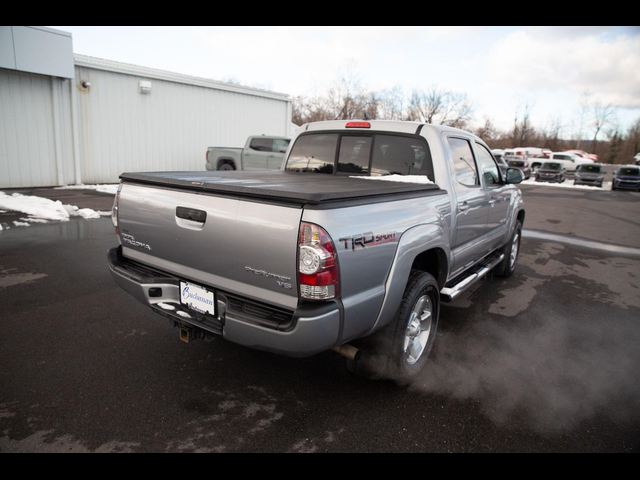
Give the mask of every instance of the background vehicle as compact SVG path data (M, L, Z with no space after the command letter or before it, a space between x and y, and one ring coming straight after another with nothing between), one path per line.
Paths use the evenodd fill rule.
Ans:
M523 174L525 179L530 179L532 171L529 165L529 161L525 159L519 160L514 159L508 161L508 167L515 168L521 170ZM510 157L513 158L515 157Z
M112 217L121 246L109 251L109 265L115 281L138 300L170 319L185 341L217 335L249 347L297 357L310 356L333 348L349 358L354 369L375 363L388 376L405 381L415 376L424 366L436 335L441 301L451 301L494 268L498 275L509 276L515 271L525 213L520 190L510 184L522 181L522 172L509 168L504 180L487 146L476 136L457 129L411 122L359 121L334 121L308 124L300 128L281 172L192 172L123 174Z
M619 168L614 172L612 190L625 189L640 191L640 168L632 166L625 166Z
M590 185L602 187L605 175L605 173L601 164L595 164L589 165L585 164L583 165L579 165L574 175L574 185Z
M552 182L563 183L566 178L566 171L561 163L557 162L544 162L540 167L535 173L535 182L541 182L545 181L548 182Z
M573 153L561 152L555 152L550 154L548 161L562 164L563 167L568 174L573 174L578 166L584 164L593 164L593 161L585 159ZM535 172L544 162L534 159L531 163L531 169Z
M582 150L568 150L565 152L575 154L583 158L588 160L592 160L594 163L598 161L598 156L594 154L590 154Z
M636 165L640 165L640 153L637 153L634 157L634 164Z
M244 148L214 147L209 147L206 156L206 169L210 171L221 170L280 170L285 154L290 142L289 138L284 137L266 136L249 136Z
M523 156L529 158L538 155L543 155L552 153L552 151L548 149L543 148L531 147L518 147L513 149L515 155Z
M503 178L506 178L506 172L508 168L508 164L504 158L504 154L499 151L497 154L495 150L492 151L492 152L495 159L498 164L499 167L502 174Z

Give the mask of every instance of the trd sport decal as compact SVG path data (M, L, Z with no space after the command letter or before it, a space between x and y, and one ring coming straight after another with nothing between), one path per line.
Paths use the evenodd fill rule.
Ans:
M344 249L355 251L357 247L366 248L379 245L395 242L397 234L395 233L389 233L376 235L372 232L367 232L369 233L360 234L349 237L340 238L339 241L344 245Z

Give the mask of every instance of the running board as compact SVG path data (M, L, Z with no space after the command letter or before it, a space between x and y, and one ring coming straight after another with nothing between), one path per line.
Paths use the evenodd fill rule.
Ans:
M440 293L440 300L445 303L449 303L487 274L504 259L504 254L500 254L495 256L490 257L476 267L477 270L467 276L458 283L451 286L443 288Z

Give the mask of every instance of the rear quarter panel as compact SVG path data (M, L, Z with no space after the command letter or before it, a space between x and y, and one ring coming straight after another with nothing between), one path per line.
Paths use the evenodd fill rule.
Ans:
M344 208L323 210L305 209L301 220L319 225L329 233L336 247L340 271L340 284L341 298L344 308L344 319L341 338L342 343L368 334L376 324L387 292L389 277L396 258L402 255L399 245L405 245L403 238L408 231L419 226L431 226L441 244L448 245L450 204L446 191L438 195ZM426 242L412 242L413 258L431 246ZM393 283L401 283L403 291L409 276L410 264L407 271L398 276L394 276ZM398 278L405 273L407 278Z

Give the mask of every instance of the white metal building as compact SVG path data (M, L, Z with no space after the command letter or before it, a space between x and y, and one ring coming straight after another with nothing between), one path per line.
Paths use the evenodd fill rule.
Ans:
M0 188L10 188L59 185L77 183L115 183L123 171L204 170L206 149L210 146L243 147L248 136L259 134L285 136L290 134L292 99L287 95L152 69L72 54L71 34L41 27L0 27Z

